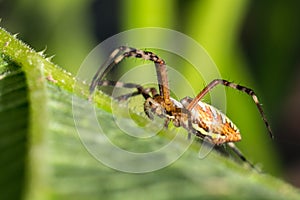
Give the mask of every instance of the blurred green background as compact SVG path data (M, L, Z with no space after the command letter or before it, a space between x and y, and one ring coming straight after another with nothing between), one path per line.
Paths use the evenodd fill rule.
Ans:
M109 37L122 31L134 28L147 27L163 27L179 31L193 38L205 48L217 65L223 78L253 88L259 96L274 132L275 140L271 141L268 137L267 132L251 98L239 92L226 89L227 95L227 114L239 127L244 138L238 145L251 161L262 164L264 170L277 176L282 177L300 188L300 159L298 155L300 143L300 127L297 122L300 122L300 60L298 55L300 50L300 24L299 1L288 1L270 0L260 1L238 0L168 0L162 1L154 0L150 1L130 0L126 1L116 0L79 0L75 1L67 0L62 1L58 0L0 0L1 26L13 33L18 33L18 37L38 51L46 49L46 55L55 55L52 61L76 74L77 70L88 53L99 43ZM200 91L204 84L195 81L195 87Z

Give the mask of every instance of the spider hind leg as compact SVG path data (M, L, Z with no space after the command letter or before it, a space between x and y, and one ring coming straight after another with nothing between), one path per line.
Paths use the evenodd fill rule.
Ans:
M246 158L244 155L233 142L229 142L227 143L226 143L228 147L230 147L233 152L239 157L242 162L246 163L253 169L260 173L262 171L259 169L252 163L247 159Z

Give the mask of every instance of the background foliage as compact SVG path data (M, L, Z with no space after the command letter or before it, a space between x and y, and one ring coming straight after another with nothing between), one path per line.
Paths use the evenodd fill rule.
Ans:
M299 22L298 1L243 1L233 0L219 1L215 0L197 1L174 1L170 0L164 1L153 0L150 4L142 1L57 1L12 0L14 1L0 1L1 25L13 33L19 33L18 37L30 44L37 50L47 49L46 54L51 55L55 54L54 61L68 70L75 73L88 52L99 42L121 31L133 28L151 26L163 27L178 30L194 38L209 52L219 68L223 77L248 86L254 89L259 95L275 133L275 141L270 141L267 137L266 131L250 98L240 95L235 91L227 90L228 100L228 114L239 126L243 134L243 140L239 145L250 159L263 165L265 170L275 175L284 177L295 184L299 184L299 157L296 152L300 139L298 122L300 110L299 103L300 96L299 63L298 53L299 49L299 36L300 26ZM200 90L203 84L195 83Z

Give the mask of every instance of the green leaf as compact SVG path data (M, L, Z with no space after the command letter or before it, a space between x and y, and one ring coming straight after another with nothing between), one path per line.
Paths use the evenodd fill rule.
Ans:
M84 120L75 126L75 114L78 118L89 119L86 113L89 106L95 107L97 117L106 133L113 143L127 150L138 152L149 152L173 140L179 149L187 143L186 133L175 140L171 130L163 131L150 142L138 141L127 135L114 125L114 120L110 105L120 106L98 91L93 103L88 101L88 85L77 80L73 76L52 63L41 53L36 52L4 30L0 28L0 51L1 55L0 66L0 151L0 173L1 181L0 189L1 199L121 199L182 199L187 198L224 199L300 199L299 191L288 184L267 174L260 174L252 170L214 152L210 153L205 159L198 159L199 144L196 140L180 158L170 165L162 169L148 173L136 174L121 172L110 168L100 162L91 155L83 144L90 145L97 144L97 138L90 137L94 131L94 127L89 120ZM123 113L124 107L116 107L121 110L114 114L119 115L122 122L128 126L130 130L136 130L130 123L130 119ZM131 112L132 118L144 124L146 119L138 113ZM86 132L86 135L78 135L79 130ZM74 108L78 109L74 115ZM124 161L124 165L131 164Z

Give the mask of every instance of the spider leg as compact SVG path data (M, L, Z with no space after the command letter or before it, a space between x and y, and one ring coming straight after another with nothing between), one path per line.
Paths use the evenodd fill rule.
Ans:
M102 81L98 81L98 86L110 86L118 88L122 88L137 89L137 91L130 93L122 95L116 98L118 100L126 100L131 97L139 95L141 95L146 99L150 97L151 97L150 94L153 96L157 94L157 93L156 89L152 87L150 88L145 88L138 84L130 83L124 83L119 81L103 80Z
M250 167L254 169L258 172L260 172L260 170L255 167L250 161L248 161L241 151L237 148L235 144L231 142L227 142L229 143L226 143L228 147L230 147L233 151L242 161L247 163Z
M232 150L239 158L242 162L247 163L250 167L254 169L258 172L262 172L258 169L248 160L246 158L244 155L233 142L229 142L225 144L227 145L227 146L232 149ZM221 149L219 148L223 146L217 145L215 145L212 139L208 136L204 135L199 132L197 132L196 135L197 137L201 138L202 142L202 145L207 145L208 149L214 149L221 153L225 153L220 150ZM200 155L201 153L200 151L199 155L199 156L203 157L203 155ZM205 151L204 156L208 154Z
M120 47L116 49L110 54L110 55L108 59L100 66L93 78L89 89L90 90L90 94L92 94L99 83L103 78L105 76L106 76L109 71L117 64L123 60L124 56L120 55L119 56L120 52L124 50L124 47ZM106 68L104 67L107 66ZM104 68L104 72L103 70Z
M170 99L170 93L168 85L167 75L167 71L165 61L152 52L140 50L133 48L124 46L120 46L120 47L116 49L112 52L107 60L101 65L96 73L93 78L90 87L90 94L92 94L97 86L112 68L119 63L125 58L130 57L140 58L142 59L151 61L155 63L156 70L158 81L158 85L160 93L165 101L166 105L171 105L172 103ZM104 67L107 66L106 68Z
M192 101L187 107L187 109L191 111L196 105L203 97L205 95L216 86L220 84L234 89L242 91L251 96L259 111L261 116L268 130L270 137L273 138L273 136L272 131L265 115L262 107L258 100L257 96L256 95L253 90L247 87L239 85L229 81L221 79L215 79L206 86Z
M193 128L192 123L192 119L191 114L188 110L186 113L187 114L188 122L188 139L191 139L191 134L193 134L191 133L196 134L197 131Z
M244 155L233 142L229 142L225 144L238 156L238 157L242 162L246 163L252 168L258 172L262 172L258 169L249 161L249 159L248 161ZM220 148L223 146L215 145L213 142L210 137L202 135L201 138L202 136L203 141L202 145L208 145L208 146L213 148L219 152L222 153L224 153Z

